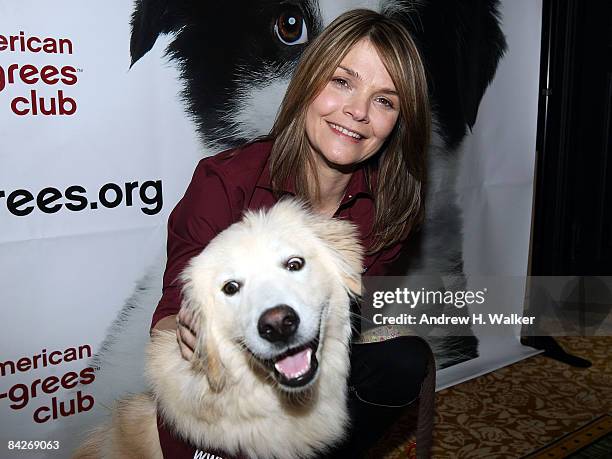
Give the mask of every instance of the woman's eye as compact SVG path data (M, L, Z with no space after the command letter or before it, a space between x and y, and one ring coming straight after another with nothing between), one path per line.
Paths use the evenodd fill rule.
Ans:
M293 257L288 260L287 261L285 266L287 270L292 271L298 271L302 269L305 263L304 259L300 257Z
M388 108L394 108L394 107L393 103L389 100L385 98L378 98L378 102L382 105Z
M337 85L343 87L348 87L349 85L348 81L342 78L338 77L334 77L333 79L332 77L332 82Z
M297 8L282 12L276 19L274 26L274 31L277 37L283 44L290 46L307 43L308 41L308 30L305 19L301 13Z
M232 296L236 294L240 289L241 285L236 281L231 280L225 283L222 288L223 293L227 295L228 296Z

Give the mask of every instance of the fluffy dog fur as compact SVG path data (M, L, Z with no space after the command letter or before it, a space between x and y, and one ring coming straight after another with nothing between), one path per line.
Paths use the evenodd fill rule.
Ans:
M155 416L157 405L164 420L184 438L201 448L221 449L233 454L240 451L252 457L285 459L310 456L340 439L347 425L346 399L349 364L348 346L350 338L350 297L360 293L361 250L354 227L347 222L329 219L307 212L293 201L282 201L267 212L247 213L243 220L218 235L201 254L193 259L183 275L185 301L182 307L193 311L198 327L198 340L193 361L188 363L181 357L174 333L164 332L155 336L148 350L147 375L153 391L122 400L114 410L112 423L97 430L77 453L76 458L121 458L134 457L161 458ZM313 341L319 342L314 353L319 364L316 375L302 387L286 387L275 378L273 369L264 363ZM279 304L292 306L301 321L290 342L271 342L258 335L258 319L266 310ZM221 288L232 279L242 285L237 293L228 296ZM287 269L286 262L299 256L306 262L297 272Z

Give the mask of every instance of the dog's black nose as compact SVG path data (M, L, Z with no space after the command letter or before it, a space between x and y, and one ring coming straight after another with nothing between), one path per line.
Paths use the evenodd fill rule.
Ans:
M265 311L258 320L258 332L261 337L271 342L288 341L290 337L294 335L298 328L300 320L294 309L286 305L279 305Z

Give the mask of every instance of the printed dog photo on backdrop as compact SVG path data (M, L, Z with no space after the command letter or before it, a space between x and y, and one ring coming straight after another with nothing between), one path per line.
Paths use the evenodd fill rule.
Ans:
M426 216L421 232L411 237L411 247L404 256L405 275L412 278L437 276L448 279L443 287L447 291L465 290L462 248L462 221L455 190L459 161L457 150L468 129L474 125L482 95L492 79L505 48L505 39L499 27L498 0L464 1L409 0L353 1L320 0L287 2L195 2L175 0L137 2L132 19L132 37L130 47L133 65L150 50L161 34L171 34L173 38L166 53L179 67L184 85L183 96L208 154L214 154L268 133L298 59L310 40L343 11L366 7L398 18L412 34L423 58L427 73L435 125L428 157ZM432 330L428 340L434 350L438 369L478 357L478 340L468 327L456 327L452 330ZM468 308L458 309L451 305L429 305L450 316L469 316Z
M493 78L506 46L500 23L498 0L379 0L311 0L250 2L245 1L137 0L131 20L132 30L130 48L132 67L148 52L162 34L172 36L166 54L180 71L183 98L188 116L193 119L203 146L202 157L210 156L269 132L296 63L310 40L341 13L354 8L369 8L398 18L412 34L423 58L428 78L433 115L432 143L429 149L425 220L419 233L412 236L404 261L406 277L451 276L454 281L446 290L464 290L462 218L457 201L455 186L460 162L459 147L467 132L475 123L481 98ZM160 255L140 281L113 323L92 363L97 368L95 389L96 407L79 417L79 431L85 426L98 423L114 400L126 393L137 393L144 390L144 350L149 340L149 324L160 295L165 258L161 246ZM468 327L457 334L434 333L427 338L434 352L438 369L478 357L478 340ZM67 445L81 441L81 436L61 434L75 431L66 419L57 429ZM467 307L459 310L450 305L444 310L451 315L468 315Z
M192 361L188 362L181 356L175 333L166 331L154 335L148 351L146 371L152 392L128 397L117 403L110 423L97 429L76 454L74 458L162 457L157 431L156 412L182 437L203 450L221 450L250 457L287 459L312 457L341 439L348 424L346 400L351 329L350 301L361 292L362 252L355 227L346 221L332 220L306 211L295 201L283 200L268 211L248 212L242 220L222 232L197 256L192 259L182 276L184 284L182 307L193 312L197 323L198 341Z

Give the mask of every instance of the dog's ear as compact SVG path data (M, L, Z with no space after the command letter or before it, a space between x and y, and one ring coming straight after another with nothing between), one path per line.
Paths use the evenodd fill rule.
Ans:
M191 364L194 371L204 373L211 389L215 392L222 391L226 383L226 375L225 368L221 359L214 328L206 312L212 307L214 299L210 292L204 275L197 273L192 262L181 276L184 285L183 290L183 302L181 307L188 310L192 315L193 319L192 324L197 339Z
M210 321L206 319L205 315L201 308L198 308L198 312L194 312L194 323L199 324L198 328L196 346L194 350L194 356L192 360L192 368L196 371L203 372L206 376L210 387L213 392L221 392L225 386L226 381L225 368L220 358L219 351L212 327L210 325Z
M462 0L458 13L458 25L469 24L465 27L455 45L455 53L457 65L457 82L462 110L465 122L471 128L475 125L479 105L485 90L493 79L497 68L498 62L506 48L505 38L499 26L498 20L497 1L468 1Z
M168 33L179 28L173 19L176 15L172 13L173 5L178 2L171 0L136 0L135 7L131 20L131 38L130 43L131 67L152 48L160 34Z
M333 219L329 219L325 217L313 216L314 220L313 226L315 233L331 250L333 261L341 274L345 285L352 295L361 296L362 292L361 274L363 270L363 248L359 241L357 228L348 221Z
M498 63L506 48L506 41L500 27L499 0L447 0L442 7L439 2L433 1L419 2L419 6L403 20L414 36L425 63L430 91L432 95L438 122L443 128L441 132L448 146L455 146L465 137L466 127L472 128L476 121L479 105L487 87L494 77Z

